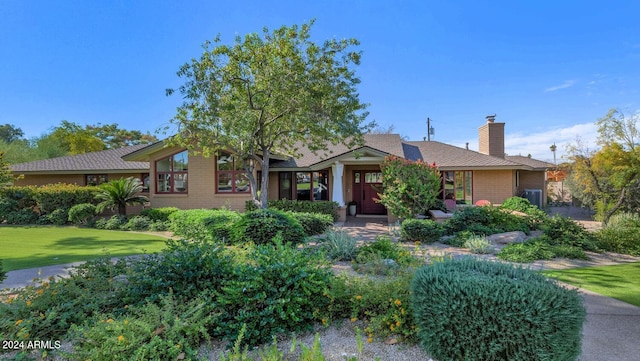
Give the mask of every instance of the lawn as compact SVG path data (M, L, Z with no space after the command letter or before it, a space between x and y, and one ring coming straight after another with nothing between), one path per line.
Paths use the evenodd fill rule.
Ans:
M165 238L152 235L131 232L102 230L87 228L44 226L0 226L0 257L3 261L3 267L6 271L82 261L98 258L107 254L111 256L123 256L157 251L165 247Z
M556 278L561 281L576 286L610 297L638 306L640 306L640 262L635 263L621 264L617 265L579 268L555 271L545 271L544 274L550 277Z

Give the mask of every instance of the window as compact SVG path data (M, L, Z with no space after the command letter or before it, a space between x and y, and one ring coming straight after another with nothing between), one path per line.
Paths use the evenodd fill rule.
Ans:
M179 153L174 154L168 157L155 162L156 180L156 193L188 193L188 154L186 150Z
M307 200L311 201L316 200L328 200L328 171L320 171L318 172L295 172L295 179L296 183L295 192L297 200ZM281 176L280 187L286 186L286 178L281 178L287 176Z
M143 186L143 188L142 192L149 192L150 184L150 177L149 173L143 173L140 178Z
M292 199L292 172L279 172L279 199Z
M248 175L244 169L241 161L236 157L230 154L223 153L215 158L217 163L216 172L217 181L216 192L218 193L250 193L250 183Z
M101 184L109 182L108 181L108 176L105 174L100 174L98 175L86 175L85 177L86 185L89 186L97 186Z
M473 171L446 171L441 173L443 180L443 199L453 199L459 204L472 204L473 202L472 198L473 182Z

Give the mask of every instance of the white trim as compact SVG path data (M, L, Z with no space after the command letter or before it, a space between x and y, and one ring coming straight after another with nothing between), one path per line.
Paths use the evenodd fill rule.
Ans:
M332 186L333 187L332 192L332 201L337 202L340 207L344 206L343 183L344 165L339 161L335 161L335 163L331 166L332 168L333 179Z

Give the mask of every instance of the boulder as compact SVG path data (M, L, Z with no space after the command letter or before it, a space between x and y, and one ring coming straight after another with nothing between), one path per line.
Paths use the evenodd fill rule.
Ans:
M508 232L496 234L491 235L486 237L488 241L489 241L493 244L500 245L504 245L514 243L518 243L523 242L526 238L526 234L521 231L515 231L511 232Z

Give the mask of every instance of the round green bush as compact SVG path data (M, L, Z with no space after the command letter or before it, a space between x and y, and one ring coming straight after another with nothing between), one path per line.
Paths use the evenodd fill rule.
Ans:
M69 211L68 218L69 221L75 224L86 224L94 218L96 214L96 205L89 203L83 203L72 206Z
M179 209L175 207L161 207L159 208L150 208L142 210L139 215L144 216L148 218L152 221L160 221L165 222L169 221L170 215L174 213L179 211Z
M18 210L19 208L18 202L14 200L6 198L0 198L0 223L4 222L7 218L9 214L13 212Z
M322 234L326 232L333 224L333 220L332 216L325 214L316 213L300 212L285 212L290 216L298 221L301 225L305 232L305 236L310 236Z
M458 360L576 360L581 351L581 332L585 311L577 291L566 289L536 272L507 264L480 260L467 257L439 262L417 270L411 284L411 305L421 343L431 355L441 361Z
M28 208L24 208L19 210L11 212L6 216L6 220L7 224L19 225L34 224L38 221L38 215L32 209Z
M229 231L231 227L236 221L240 219L240 215L234 211L222 209L217 210L213 209L191 209L189 210L180 210L172 213L169 217L171 224L170 229L176 235L184 237L189 240L204 241L222 241L229 239Z
M432 243L438 240L444 233L444 227L443 225L432 220L410 219L402 221L401 232L401 236L403 240L412 242L417 241L428 243Z
M126 216L118 215L113 215L112 217L108 219L104 225L104 229L111 230L120 230L125 226L127 222L127 218Z
M149 230L149 229L151 222L148 217L138 215L128 220L128 221L124 227L126 230L137 231L145 231Z
M241 218L232 227L230 233L230 240L234 243L252 242L256 244L266 244L271 243L273 238L280 234L283 241L287 243L297 244L302 243L305 237L305 233L299 222L282 211L267 209L260 209L242 214Z
M64 225L67 223L69 210L61 208L62 209L56 209L47 215L47 219L48 223L55 225Z

